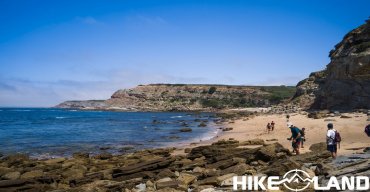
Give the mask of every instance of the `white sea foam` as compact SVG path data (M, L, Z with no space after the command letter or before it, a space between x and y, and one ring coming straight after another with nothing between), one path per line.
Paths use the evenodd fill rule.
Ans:
M67 117L65 117L56 117L56 119L63 119Z
M172 118L182 118L184 116L171 116L173 117L169 117Z

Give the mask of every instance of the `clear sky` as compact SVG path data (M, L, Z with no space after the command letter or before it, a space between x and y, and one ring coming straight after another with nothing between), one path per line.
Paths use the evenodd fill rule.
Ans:
M201 83L247 85L293 85L308 76L310 72L324 69L329 62L328 53L343 37L346 33L360 25L370 16L370 1L312 0L201 0L195 1L171 0L165 1L145 0L52 0L0 0L0 106L53 106L65 100L96 99L107 99L115 91L122 88L130 88L139 84L160 83Z

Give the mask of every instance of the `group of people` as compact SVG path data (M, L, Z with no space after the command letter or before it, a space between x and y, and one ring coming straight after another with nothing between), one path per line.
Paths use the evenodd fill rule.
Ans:
M275 126L275 122L273 120L272 122L267 124L266 129L267 129L267 133L270 133L270 131L274 131Z
M331 154L333 158L334 159L335 159L337 155L337 146L340 146L341 137L338 131L335 130L333 125L334 124L331 123L327 124L328 132L327 130L326 137L327 149ZM298 155L300 154L299 149L300 147L303 148L303 144L305 141L305 128L300 129L292 124L293 123L288 122L287 125L290 129L292 134L290 138L286 138L292 142L292 144L293 152L297 154Z
M290 116L288 115L286 116L287 122L288 129L289 127L291 131L291 137L287 138L292 143L293 153L300 154L300 148L304 148L304 142L306 141L305 128L301 128L301 129L293 125L289 120ZM334 160L337 156L337 152L338 148L340 148L341 137L339 132L338 131L334 129L334 127L333 123L328 123L327 126L326 139L327 149L331 154L331 155ZM267 124L266 129L269 134L272 130L273 132L275 127L275 123L273 120L272 122ZM365 128L365 132L370 138L370 124L368 124Z

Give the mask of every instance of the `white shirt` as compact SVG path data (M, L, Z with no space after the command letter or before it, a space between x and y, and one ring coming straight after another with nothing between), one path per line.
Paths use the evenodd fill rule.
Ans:
M335 134L336 130L334 129L329 129L327 132L327 144L330 145L334 145L335 143L334 138L335 140Z

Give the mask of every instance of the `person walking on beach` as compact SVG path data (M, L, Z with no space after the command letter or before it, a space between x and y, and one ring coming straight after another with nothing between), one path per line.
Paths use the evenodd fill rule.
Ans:
M291 123L288 123L287 125L291 130L292 135L291 136L291 137L287 139L290 140L291 140L293 149L293 152L295 152L297 156L298 155L300 154L299 149L301 140L301 136L300 129L296 127Z
M330 122L327 126L328 130L326 135L327 137L327 150L331 152L332 158L335 159L337 155L337 145L335 137L336 137L336 131L333 127L333 124L331 123Z
M301 136L301 148L304 148L304 142L306 141L305 134L305 128L302 128L300 132Z
M271 126L269 122L266 127L268 134L270 132Z
M271 130L274 131L275 124L273 120L271 123Z

